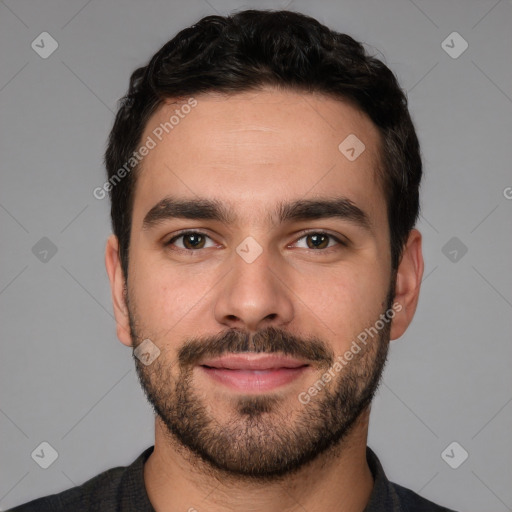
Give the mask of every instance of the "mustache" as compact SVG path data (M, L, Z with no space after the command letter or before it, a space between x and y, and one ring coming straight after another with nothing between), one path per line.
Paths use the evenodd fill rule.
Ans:
M251 352L256 353L279 353L308 361L319 367L330 367L334 362L334 353L325 342L318 338L313 336L307 339L303 339L273 326L270 326L255 333L251 333L240 329L232 329L207 337L197 337L187 340L178 351L177 359L180 366L184 367L196 365L207 358L216 357L229 353Z

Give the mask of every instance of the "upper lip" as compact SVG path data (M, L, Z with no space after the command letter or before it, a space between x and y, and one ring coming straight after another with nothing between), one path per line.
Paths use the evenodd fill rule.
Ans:
M263 354L249 354L237 354L225 355L209 360L203 361L200 365L219 369L242 370L269 370L283 368L297 368L309 365L305 361L281 355Z

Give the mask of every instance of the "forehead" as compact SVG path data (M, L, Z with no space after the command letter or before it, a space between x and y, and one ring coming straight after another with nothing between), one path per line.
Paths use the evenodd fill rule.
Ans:
M380 215L385 209L385 199L376 178L379 161L380 136L376 127L366 115L348 103L322 95L265 89L232 95L204 94L194 97L193 101L168 102L160 107L147 123L142 142L152 139L154 146L142 160L137 180L134 203L134 222L144 216L147 210L167 195L215 199L239 208L241 217L248 221L256 219L254 213L267 211L278 201L329 195L342 195L365 207L369 214ZM342 150L354 148L358 152L364 146L364 150L354 161L338 148L347 138L349 142L341 146Z

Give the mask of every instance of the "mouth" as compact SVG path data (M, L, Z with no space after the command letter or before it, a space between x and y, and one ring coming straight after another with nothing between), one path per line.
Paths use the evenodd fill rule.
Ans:
M236 391L251 392L259 392L268 391L291 383L304 373L310 365L304 361L284 356L265 354L246 353L227 355L205 361L199 366L200 370L212 380Z

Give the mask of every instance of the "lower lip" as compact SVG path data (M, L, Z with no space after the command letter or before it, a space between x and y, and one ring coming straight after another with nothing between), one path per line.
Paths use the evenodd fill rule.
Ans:
M237 391L254 392L268 391L292 382L302 375L307 368L307 366L295 368L282 368L258 371L254 370L231 370L227 369L211 368L200 366L201 370L205 372L210 378Z

